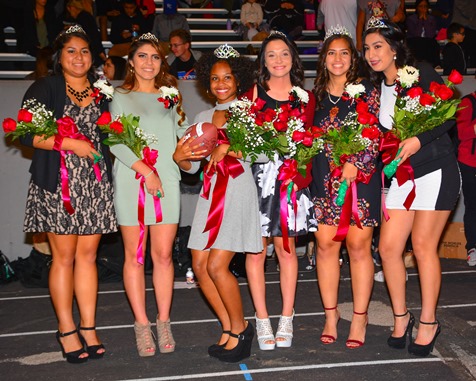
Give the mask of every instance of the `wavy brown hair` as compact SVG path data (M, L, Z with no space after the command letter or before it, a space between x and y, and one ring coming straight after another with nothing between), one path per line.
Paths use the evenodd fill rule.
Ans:
M327 86L330 78L328 71L325 67L325 62L331 43L336 40L341 39L346 41L351 52L351 66L346 74L347 83L355 83L358 79L359 64L360 60L358 52L350 36L337 34L330 37L325 40L317 62L317 73L313 89L316 99L316 104L320 109L322 101L327 95Z
M159 89L162 86L173 87L178 88L177 78L169 73L170 68L167 63L165 54L159 44L150 39L138 39L131 44L128 55L126 71L126 76L123 83L120 87L124 89L128 92L131 92L137 84L137 79L133 68L130 63L134 57L139 48L145 45L150 45L156 50L161 60L161 64L159 72L155 78L155 88ZM180 115L179 126L183 123L186 117L185 113L182 108L182 96L180 91L178 95L179 100L176 109L177 114Z

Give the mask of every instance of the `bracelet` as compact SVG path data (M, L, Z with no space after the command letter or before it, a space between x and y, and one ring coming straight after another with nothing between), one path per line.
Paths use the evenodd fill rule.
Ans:
M146 178L151 175L154 171L152 169L148 174L143 177Z
M53 150L60 151L61 151L61 148L64 138L63 136L56 134L55 137L54 141Z

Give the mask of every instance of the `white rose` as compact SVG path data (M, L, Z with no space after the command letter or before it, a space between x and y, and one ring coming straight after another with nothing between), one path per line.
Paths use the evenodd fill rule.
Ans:
M295 92L296 94L303 103L308 103L309 99L309 96L307 92L301 88L296 86L293 86L290 93Z
M178 91L175 87L171 87L163 86L159 89L161 93L163 98L170 97L168 98L173 98L178 95Z
M403 68L398 70L397 72L397 76L402 87L405 88L411 87L414 83L418 82L419 76L419 70L414 67L410 66L406 66Z
M348 84L345 89L345 92L347 92L351 98L356 98L365 91L365 86L362 84Z

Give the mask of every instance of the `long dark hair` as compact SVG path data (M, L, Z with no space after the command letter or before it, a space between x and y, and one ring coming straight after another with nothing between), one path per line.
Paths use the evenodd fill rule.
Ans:
M290 72L290 77L292 85L295 86L303 87L304 79L304 71L295 42L289 40L282 32L273 32L263 41L258 57L259 67L258 74L258 78L257 82L267 91L270 89L267 83L270 78L270 74L265 65L265 54L267 45L272 41L280 40L284 42L290 50L292 57L292 68Z
M390 46L395 53L395 64L397 69L402 68L406 65L414 65L415 61L406 44L405 35L398 26L397 24L385 19L381 19L380 22L386 27L378 27L368 28L363 35L364 46L362 55L365 57L365 40L368 35L374 33L380 34ZM372 69L365 59L366 66L370 73L370 80L378 89L385 76L382 72L377 72Z
M166 60L165 54L159 43L152 39L136 39L131 45L129 49L126 70L126 76L123 83L120 87L130 92L134 88L137 83L134 69L130 63L133 59L138 49L145 45L151 45L157 52L161 61L159 72L155 78L155 87L158 89L163 86L178 88L177 78L169 73L170 68ZM185 119L185 114L182 108L182 96L179 92L178 98L179 98L176 109L181 118L179 121L180 126Z
M322 101L326 96L329 79L329 73L325 66L326 59L331 43L336 40L341 39L346 41L351 52L351 65L346 75L346 84L356 82L358 78L359 64L360 60L358 52L353 42L352 38L346 35L339 34L335 34L325 40L317 62L317 75L314 84L313 91L316 97L316 104L320 107Z
M117 56L109 56L108 59L110 59L114 67L114 73L113 80L124 80L126 73L126 66L127 62L124 58Z
M93 60L89 38L84 32L78 31L69 31L71 28L66 31L59 33L55 40L53 44L53 49L54 53L53 58L53 74L62 74L63 70L60 61L61 54L65 44L69 42L73 37L79 38L86 42L91 53L91 63ZM93 63L88 71L88 75L95 77L95 69L94 69Z

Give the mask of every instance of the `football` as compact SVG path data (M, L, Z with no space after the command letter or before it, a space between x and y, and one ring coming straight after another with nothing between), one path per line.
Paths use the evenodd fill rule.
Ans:
M195 138L191 144L193 146L197 145L201 145L200 150L205 150L207 151L201 155L207 156L211 153L216 146L217 140L217 129L215 125L211 123L205 122L200 122L202 123L197 123L189 127L184 134L185 138L185 142L191 137ZM199 157L195 160L201 160L201 157Z

